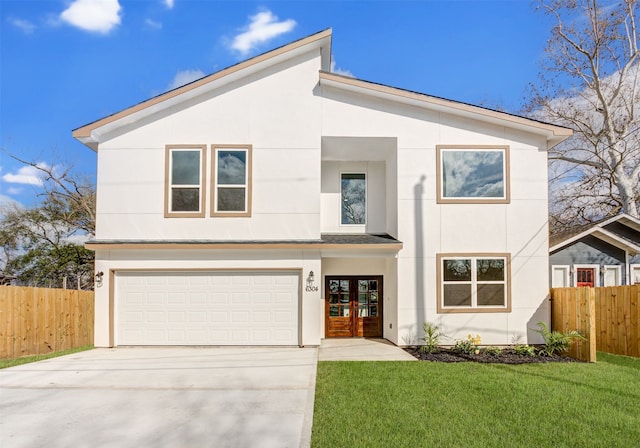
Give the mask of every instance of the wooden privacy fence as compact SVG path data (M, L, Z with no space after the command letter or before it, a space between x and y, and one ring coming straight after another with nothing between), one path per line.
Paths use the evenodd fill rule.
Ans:
M577 329L588 340L573 342L569 355L585 361L595 361L597 351L636 357L640 357L640 285L605 287L556 288L551 289L551 313L552 329L564 332Z
M42 354L93 344L94 326L94 291L87 291L7 286L0 286L0 358L4 359L29 355Z

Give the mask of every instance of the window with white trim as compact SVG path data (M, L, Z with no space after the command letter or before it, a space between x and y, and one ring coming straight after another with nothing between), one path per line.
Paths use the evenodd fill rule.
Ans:
M558 288L569 287L570 271L570 265L552 265L552 288Z
M630 267L630 281L627 283L631 285L636 284L640 284L640 264L631 264Z
M621 265L605 265L603 268L604 272L603 273L603 286L617 286L621 285L622 276Z
M366 174L362 173L341 173L341 224L346 225L364 225L366 222Z
M206 145L166 145L165 174L166 181L165 202L165 217L203 217L205 198L204 179L205 175L204 171L206 154Z
M212 171L213 180L212 193L212 216L251 216L251 153L252 147L248 145L212 145L213 166Z
M438 268L438 312L509 312L511 308L509 276L510 268L510 256L506 254L483 254L477 255L455 254L439 254L437 258Z

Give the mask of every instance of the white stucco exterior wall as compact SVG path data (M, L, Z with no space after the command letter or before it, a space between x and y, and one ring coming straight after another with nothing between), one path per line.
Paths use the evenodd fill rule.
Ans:
M548 259L546 142L544 138L502 127L440 113L435 113L406 106L396 113L399 106L379 99L365 98L331 88L323 88L323 135L397 137L397 185L385 188L397 188L397 210L386 210L388 216L397 215L397 237L405 245L398 255L397 266L398 277L397 334L392 340L401 345L415 344L422 335L422 321L438 322L452 340L465 338L469 333L480 334L484 344L508 344L519 337L521 341L539 342L538 335L530 331L538 320L548 321L547 297L548 293ZM437 314L437 291L436 258L437 253L507 253L511 255L511 285L512 311L508 313ZM508 145L510 153L510 184L511 200L509 204L438 204L436 198L436 145Z
M439 323L451 340L479 333L483 344L508 344L518 337L527 342L539 342L538 335L530 331L538 320L548 321L547 142L544 137L481 121L319 85L318 73L323 63L318 49L298 55L247 77L242 77L204 96L161 111L138 126L125 126L99 144L98 157L96 240L318 240L322 233L388 233L404 244L399 254L369 256L351 247L352 253L328 254L319 250L213 250L209 249L97 250L96 270L106 273L101 287L96 289L96 346L110 345L110 308L114 303L111 273L119 270L260 269L297 269L304 275L314 270L320 290L302 293L302 345L317 345L324 334L324 278L328 275L384 275L383 336L400 346L418 343L423 321ZM439 314L437 308L436 254L508 253L511 257L511 287L512 309L509 313ZM510 153L510 204L438 204L436 198L436 145L507 145ZM165 146L173 144L207 144L205 218L164 218ZM210 217L211 144L252 144L252 201L251 218ZM340 176L341 172L364 172L367 176L367 224L361 227L340 225ZM377 154L360 150L348 156L349 138L378 138L386 142ZM345 144L345 152L338 161L326 156L322 141L325 136Z
M320 235L320 146L321 100L313 94L321 64L319 51L313 51L284 62L210 94L210 98L162 112L155 120L101 143L98 153L97 189L98 193L96 239L230 239L241 240L264 239L317 239ZM253 146L252 195L252 218L210 218L211 151L207 150L205 218L169 219L164 217L165 165L165 146L171 144L230 144L249 144Z

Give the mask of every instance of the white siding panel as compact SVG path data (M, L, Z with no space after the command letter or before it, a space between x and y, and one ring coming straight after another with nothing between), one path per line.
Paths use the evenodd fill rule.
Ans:
M231 272L227 271L203 272L150 271L146 272L120 272L116 274L116 345L298 345L298 313L299 301L298 274L289 272Z

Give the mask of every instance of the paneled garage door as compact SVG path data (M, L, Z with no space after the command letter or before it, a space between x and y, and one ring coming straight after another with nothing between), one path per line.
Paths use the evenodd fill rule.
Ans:
M155 272L116 272L115 295L115 345L298 345L299 274L294 272L254 271L177 272L169 271Z

